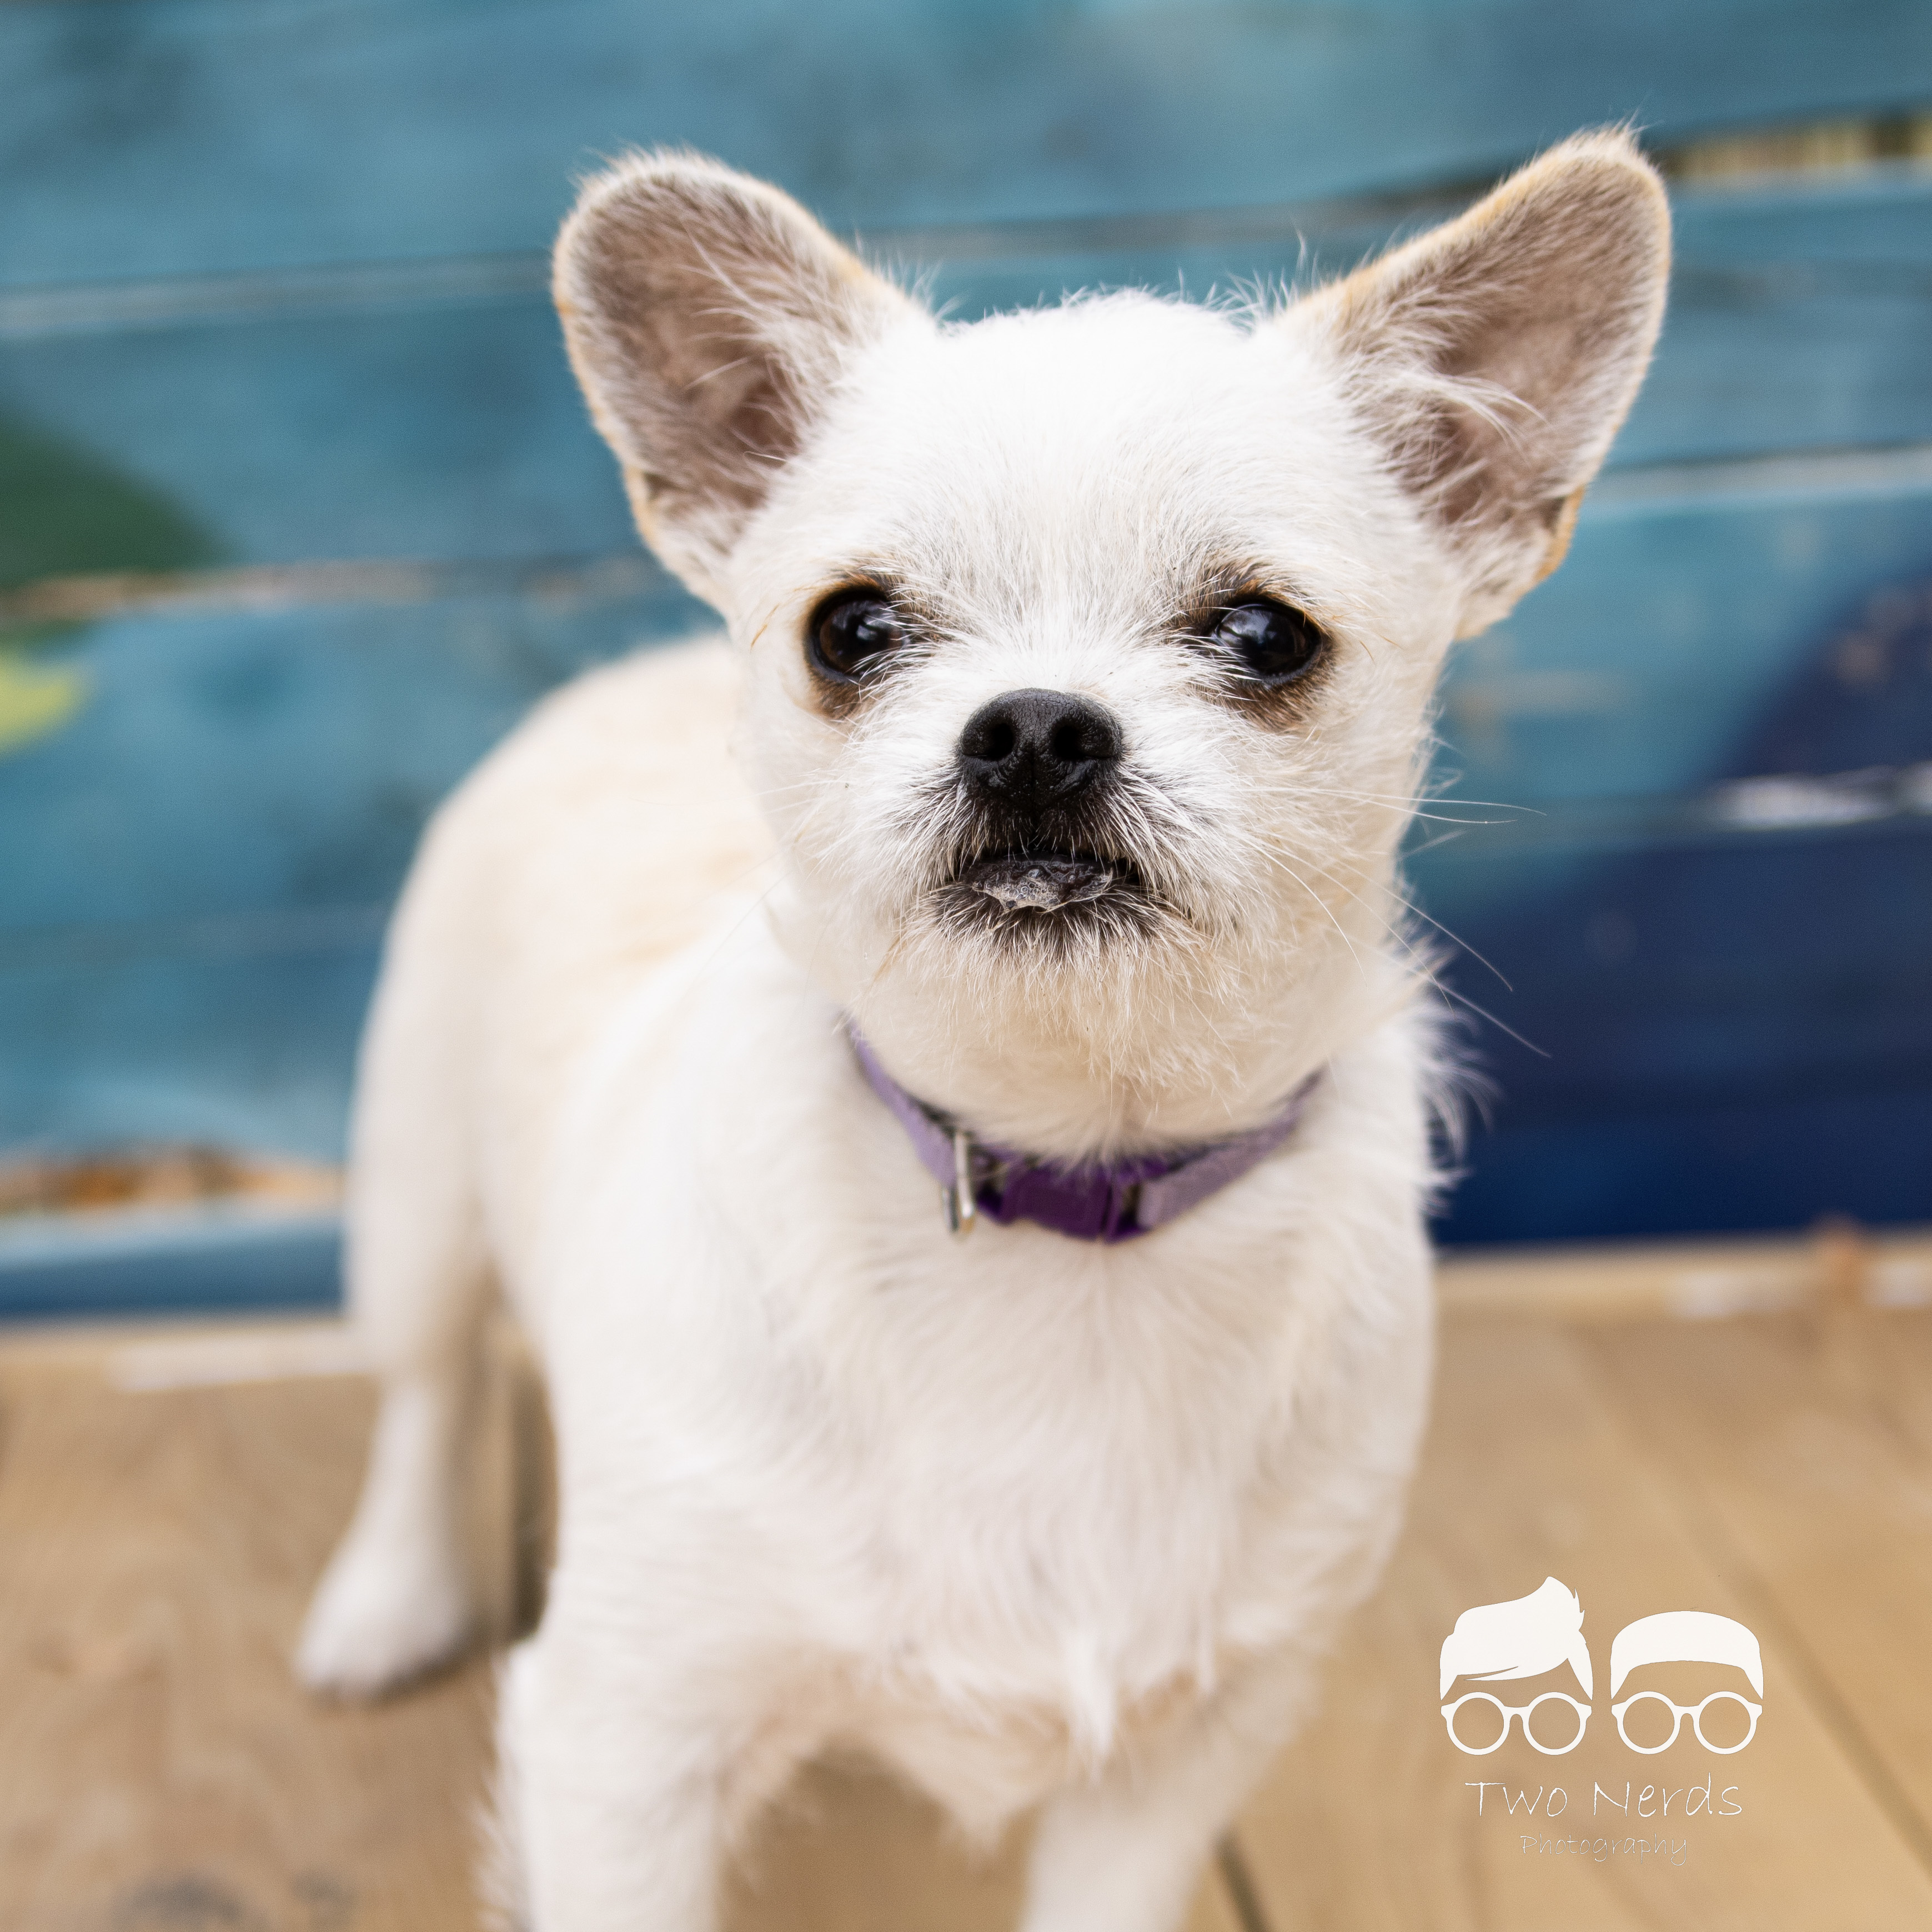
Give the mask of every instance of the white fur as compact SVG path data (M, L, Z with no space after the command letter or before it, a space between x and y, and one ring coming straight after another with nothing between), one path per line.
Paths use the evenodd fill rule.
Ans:
M477 1325L494 1274L542 1352L560 1440L561 1542L544 1623L506 1677L504 1834L513 1907L542 1932L706 1928L722 1849L804 1756L835 1743L877 1753L984 1834L1040 1804L1030 1932L1172 1932L1211 1841L1307 1704L1320 1652L1388 1549L1424 1418L1430 1357L1426 1059L1394 876L1443 652L1498 581L1496 526L1472 549L1412 474L1419 432L1378 425L1376 378L1326 296L1259 318L1125 295L950 328L863 276L772 191L676 157L629 164L590 189L559 273L578 362L664 553L718 602L730 634L598 672L550 700L438 815L398 914L364 1052L350 1198L350 1294L388 1387L363 1505L316 1599L299 1664L319 1688L374 1692L450 1652L464 1628L452 1499ZM976 706L1018 686L1079 692L1115 715L1139 818L1133 856L1172 913L1152 936L1028 957L950 931L931 911L952 836L954 747ZM683 195L681 239L746 208L842 305L802 368L796 434L759 495L679 499L661 480L694 381L653 392L584 268L624 196ZM1064 1158L1204 1141L1259 1123L1318 1069L1306 1120L1279 1155L1156 1235L1103 1248L1024 1224L948 1237L930 1178L855 1066L840 1016L854 1016L902 1084L991 1138ZM1305 717L1267 722L1226 698L1200 652L1171 634L1174 602L1210 556L1261 564L1334 640ZM868 702L842 717L820 701L799 640L816 600L856 569L883 572L945 618ZM1654 196L1642 166L1612 136L1541 164L1619 168ZM752 340L764 297L741 274L722 290ZM1615 426L1596 416L1582 481Z

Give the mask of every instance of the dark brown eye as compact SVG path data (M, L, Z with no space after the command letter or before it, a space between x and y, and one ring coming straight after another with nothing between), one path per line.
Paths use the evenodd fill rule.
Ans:
M835 593L820 604L811 619L807 632L808 655L817 670L838 682L856 681L876 669L881 661L904 640L904 626L892 605L875 589L850 588Z
M1234 605L1222 612L1210 633L1212 640L1230 652L1238 661L1248 679L1270 688L1287 684L1304 674L1318 661L1328 642L1324 633L1302 612L1272 600L1258 599Z

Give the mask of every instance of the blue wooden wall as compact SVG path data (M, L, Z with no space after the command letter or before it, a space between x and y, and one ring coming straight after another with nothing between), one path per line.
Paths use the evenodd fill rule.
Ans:
M0 13L0 1145L199 1138L334 1156L380 926L426 811L541 692L580 668L703 617L636 548L610 460L584 422L543 294L543 251L580 172L627 144L681 140L778 179L964 315L1102 284L1210 287L1342 266L1575 126L1630 116L1661 147L1733 128L1932 106L1932 10L1918 0L1646 0L1592 10L1526 1L723 0L706 8L596 0L17 0ZM1680 193L1679 261L1664 350L1562 572L1457 662L1444 702L1444 796L1412 866L1421 905L1468 944L1446 968L1498 1094L1443 1232L1470 1241L1796 1226L1822 1212L1932 1220L1932 172L1906 165Z

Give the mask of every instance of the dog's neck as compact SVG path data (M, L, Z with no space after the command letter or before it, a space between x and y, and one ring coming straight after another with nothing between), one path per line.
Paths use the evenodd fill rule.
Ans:
M1373 949L1318 958L1312 969L1252 1004L1190 1009L1142 1032L1127 1025L1098 1024L1071 998L1058 1006L1030 1000L977 1004L958 989L932 989L886 971L851 989L832 982L820 947L788 944L786 950L856 1021L893 1081L922 1102L986 1140L1058 1162L1102 1161L1201 1145L1254 1130L1278 1116L1292 1095L1354 1042L1406 1010L1414 995L1416 979L1401 962Z
M850 1033L856 1058L873 1091L904 1128L921 1161L940 1184L944 1215L950 1232L962 1235L981 1217L1003 1224L1025 1220L1081 1240L1114 1245L1156 1231L1249 1173L1295 1132L1319 1075L1310 1076L1273 1119L1249 1132L1205 1146L1070 1166L1039 1159L1030 1150L982 1144L964 1127L939 1115L895 1082L855 1028Z

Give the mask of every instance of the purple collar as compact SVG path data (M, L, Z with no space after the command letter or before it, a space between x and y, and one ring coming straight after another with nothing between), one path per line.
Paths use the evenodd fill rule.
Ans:
M947 1227L957 1235L968 1234L982 1214L1003 1225L1026 1219L1074 1238L1111 1244L1132 1239L1164 1226L1250 1171L1294 1132L1319 1075L1310 1075L1270 1121L1245 1134L1200 1148L1069 1168L977 1142L967 1130L950 1124L896 1083L856 1029L848 1026L850 1037L867 1082L903 1126L922 1162L940 1183Z

